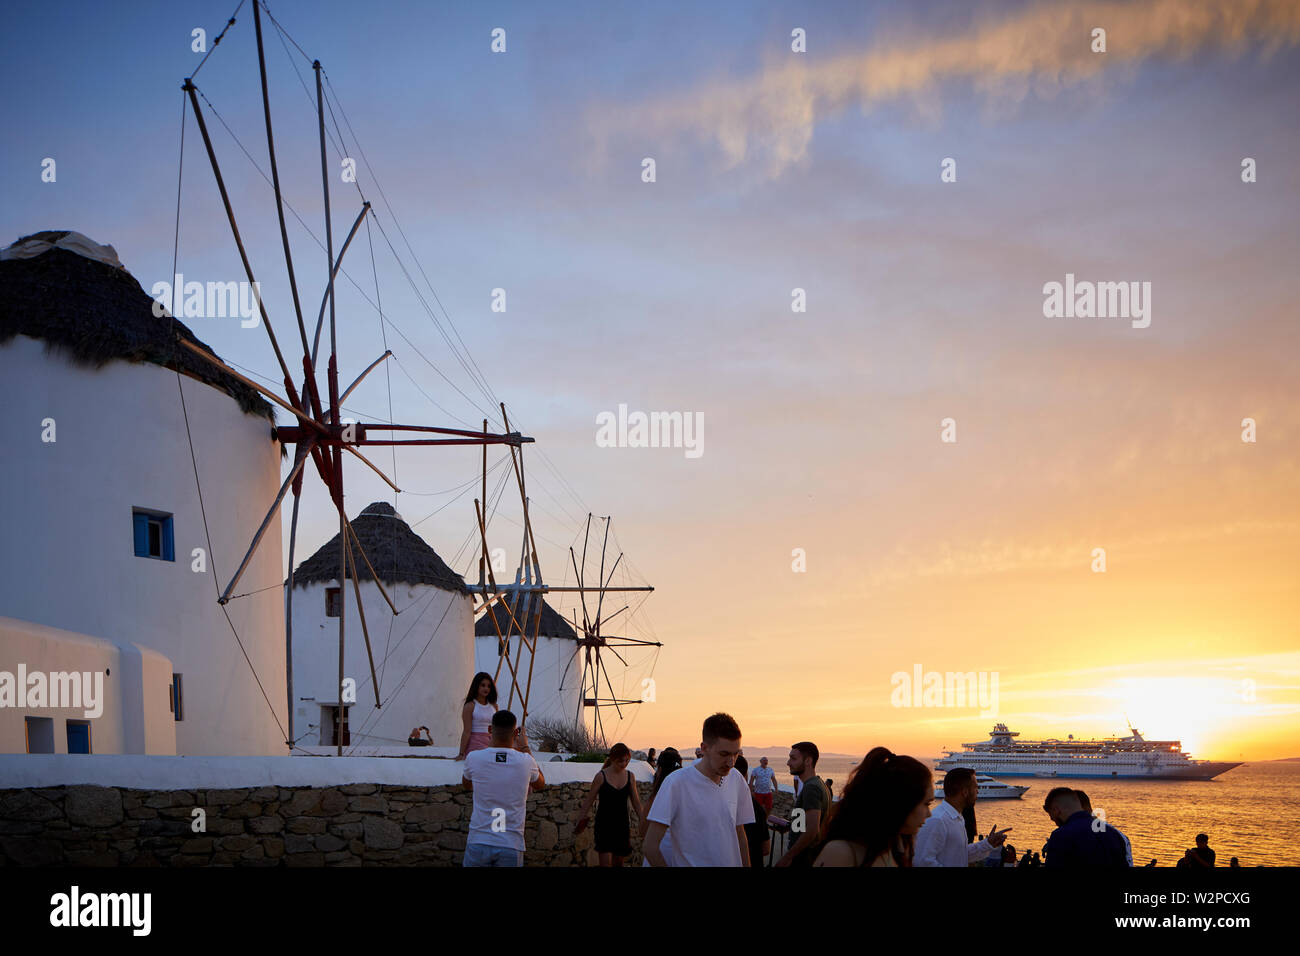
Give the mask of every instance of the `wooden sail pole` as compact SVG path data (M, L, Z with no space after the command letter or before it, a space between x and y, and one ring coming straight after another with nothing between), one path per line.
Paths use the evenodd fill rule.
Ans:
M371 675L377 709L382 706L379 694L378 678L376 674L371 643L369 638L368 629L359 587L359 576L357 572L355 559L352 554L351 542L347 542L345 552L350 560L346 571L352 580L358 608L359 618L363 633Z
M371 574L381 595L390 608L392 613L395 617L400 613L395 606L383 584L365 552L350 521L346 521L346 526L352 541Z
M260 16L260 2L254 0L253 8L256 41L269 159L272 177L272 183L291 293L304 353L308 351L307 338L288 236L274 144L267 75L264 54L262 26Z
M506 610L510 620L507 626L507 635L517 628L522 635L525 629L519 625L509 601L501 601L500 603ZM482 545L486 551L486 528L484 520L484 514L479 502L475 500L475 507ZM512 688L518 687L517 676L507 654L502 656L511 670ZM492 568L489 563L487 570L490 585L495 593L499 593ZM500 624L495 613L491 613L491 619L498 636L498 641L502 641Z

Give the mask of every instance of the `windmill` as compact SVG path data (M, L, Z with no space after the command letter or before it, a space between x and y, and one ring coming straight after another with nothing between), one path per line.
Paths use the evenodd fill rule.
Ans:
M601 652L606 649L627 666L628 662L619 652L618 648L662 646L660 642L605 633L604 626L630 608L626 604L611 614L605 614L605 598L608 594L632 591L653 591L652 587L614 587L610 585L624 556L622 552L609 564L609 574L605 573L612 517L599 518L605 523L601 544L599 566L595 586L586 585L588 553L594 515L588 513L584 535L581 565L572 546L569 551L578 586L574 589L579 595L582 614L580 635L573 659L581 658L580 695L576 720L581 721L586 708L592 710L594 735L603 747L606 743L601 709L613 707L622 719L624 706L633 706L643 703L643 699L621 699L615 691ZM594 594L595 608L589 609L586 595ZM608 690L608 697L602 697L601 680ZM574 629L578 631L577 608L574 612Z
M338 254L334 254L325 127L326 102L323 95L320 60L313 61L320 146L328 278L319 309L313 336L308 336L286 225L275 148L261 18L262 0L253 0L253 12L270 169L286 267L302 349L300 386L278 341L265 305L258 296L260 318L283 376L283 398L226 365L212 353L179 338L177 343L261 394L292 415L297 423L276 429L280 442L295 445L294 461L244 557L217 600L225 606L290 490L294 497L290 536L288 592L292 591L297 522L306 463L310 460L339 515L340 577L352 580L378 708L381 701L357 574L358 563L364 563L393 614L399 613L361 546L344 509L344 456L349 454L377 474L396 493L401 489L358 449L365 446L484 445L505 444L514 451L532 440L516 432L490 433L485 423L482 431L422 425L343 421L342 404L367 375L393 354L387 350L367 366L347 388L340 390L335 281L352 240L372 207L364 201ZM182 86L194 115L247 279L254 289L258 288L193 81L206 58ZM293 747L292 628L291 610L286 612L286 653L288 660L288 745ZM344 681L345 620L345 582L340 580L338 637L340 698ZM326 367L326 390L323 396L316 376L326 307L329 311L329 352ZM342 705L336 715L337 754L342 756ZM235 20L233 15L213 45L213 50ZM437 437L406 437L409 432ZM515 464L522 490L522 473ZM182 116L182 161L184 120Z
M347 388L340 390L335 285L344 258L361 225L377 218L366 197L336 257L334 252L324 114L337 105L323 94L321 61L314 59L316 123L319 131L327 276L313 333L309 338L288 235L276 156L261 18L263 10L284 39L288 35L260 0L253 0L253 13L271 182L302 354L300 380L286 359L261 296L257 296L259 315L282 375L284 398L229 367L211 353L183 340L179 344L261 394L293 416L296 422L276 429L280 442L295 445L293 463L241 562L217 600L226 605L290 490L293 495L286 593L292 593L297 526L308 459L327 490L339 519L340 576L352 580L377 706L383 706L356 570L363 564L393 615L399 613L344 512L343 456L352 455L399 494L399 487L359 449L364 446L483 445L483 496L474 503L481 548L479 585L467 588L476 599L475 617L499 604L506 613L504 633L496 614L491 615L501 649L496 679L504 666L510 674L507 707L518 699L520 726L526 726L540 614L529 614L551 592L577 592L585 602L586 593L599 594L598 609L609 591L653 591L650 587L612 587L607 579L597 586L551 587L544 583L531 522L521 447L535 440L512 429L504 404L499 404L505 432L490 432L485 418L481 430L375 422L352 422L342 418L343 403L370 373L394 355L389 349L365 367ZM487 445L507 445L523 509L523 537L520 562L513 583L498 584L487 554ZM182 84L188 108L192 108L248 283L258 289L193 80L208 56ZM596 677L601 673L600 648L617 646L601 636L599 610L590 631L586 625L578 646L595 655L590 673L592 694L583 693L584 705L600 708L636 702L600 698ZM286 644L289 745L293 747L292 601L286 601ZM346 631L345 580L341 580L338 603L339 685L343 686ZM321 341L327 307L329 314L329 347L324 394L318 381ZM342 755L342 705L335 714L336 754ZM214 42L209 57L237 19L233 15ZM184 155L184 119L182 115L181 160Z
M611 565L608 579L604 573L605 548L608 544L609 518L602 548L601 569L597 586L587 586L582 571L577 571L577 586L548 586L543 580L530 514L521 447L512 445L509 450L523 510L523 532L519 563L513 584L498 584L489 557L484 510L475 500L480 537L479 584L469 590L483 602L474 609L477 616L498 604L503 608L506 627L502 629L502 615L488 614L498 641L498 661L493 681L501 681L503 664L509 675L506 708L512 710L518 697L520 724L525 727L545 596L550 593L578 593L583 606L583 628L574 653L585 652L579 708L574 720L580 724L585 706L594 707L596 738L604 739L598 708L606 706L620 707L642 702L617 699L599 655L602 647L614 648L621 646L661 646L659 642L601 636L601 611L606 593L653 592L653 586L610 586L622 555ZM609 698L601 699L597 678L603 675L611 693ZM596 594L595 616L586 613L586 594ZM483 498L486 502L486 447L483 456ZM586 535L590 536L592 515L588 513ZM503 420L509 429L509 417L502 405ZM629 608L625 606L604 620L608 620ZM584 565L588 548L584 540ZM570 547L571 560L577 561Z

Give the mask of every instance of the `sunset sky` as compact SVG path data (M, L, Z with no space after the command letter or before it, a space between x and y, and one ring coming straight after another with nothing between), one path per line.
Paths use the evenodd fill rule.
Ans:
M371 233L386 326L350 280L339 285L341 378L348 383L389 344L397 358L356 391L348 408L375 420L396 420L477 428L498 397L537 444L524 452L546 577L561 584L587 513L610 516L633 581L657 588L631 619L631 633L666 645L610 669L616 688L634 698L652 673L656 698L610 730L632 746L694 746L709 712L730 711L755 749L811 738L824 750L858 755L878 744L923 757L985 736L996 718L1029 738L1123 734L1126 715L1149 738L1178 738L1198 758L1255 759L1300 756L1300 135L1300 4L1280 0L1104 2L414 4L274 1L269 9L309 56L320 58L364 154L357 177L384 230ZM39 229L74 229L112 246L146 290L171 274L183 79L198 66L189 31L219 32L238 1L25 5L8 10L0 67L4 244ZM478 450L407 449L397 454L398 511L457 570L477 579L465 541L473 529ZM281 174L289 203L322 235L319 157L310 65L264 21ZM282 341L297 339L270 189L218 120L206 116L268 309ZM192 115L185 147L179 270L193 280L244 278ZM251 9L248 5L194 81L263 169L267 168ZM702 455L675 448L598 448L596 417L620 406L704 416ZM1151 283L1149 328L1121 318L1045 318L1043 286L1077 280ZM998 710L892 707L891 674L924 670L998 673ZM224 359L282 386L265 332L226 318L186 321ZM313 318L325 279L324 252L290 215L298 276ZM338 529L323 488L309 481L300 538L304 558ZM477 388L401 271L383 236L388 235L451 342L462 342L490 388ZM507 488L489 542L518 553L520 502ZM374 475L350 468L348 512L393 495ZM335 248L361 208L356 189L333 181ZM375 285L364 228L344 268L372 301ZM57 159L57 183L40 181L42 158ZM1093 28L1106 29L1107 52L1091 52ZM956 160L956 182L940 182L943 159ZM793 29L806 30L806 53L791 51ZM792 312L792 289L805 290L807 312ZM490 310L495 288L506 289L507 311ZM496 27L506 30L506 52L489 49ZM1244 158L1254 159L1257 182L1242 182Z

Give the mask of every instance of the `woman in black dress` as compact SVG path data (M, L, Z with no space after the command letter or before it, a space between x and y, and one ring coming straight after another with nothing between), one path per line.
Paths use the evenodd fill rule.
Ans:
M643 814L634 776L627 769L631 756L630 748L617 742L611 749L602 768L594 778L581 810L575 832L580 834L587 824L592 804L599 798L594 829L595 845L601 867L622 866L625 858L631 851L628 802L641 820Z

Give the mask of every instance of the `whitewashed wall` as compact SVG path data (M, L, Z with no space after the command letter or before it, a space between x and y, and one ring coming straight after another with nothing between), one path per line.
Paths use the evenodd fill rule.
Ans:
M233 601L226 607L270 701L269 708L216 600L212 568L223 587L245 552L280 484L280 446L272 440L269 421L243 412L231 396L182 375L211 537L207 573L192 571L192 549L208 550L174 372L149 364L115 361L96 371L74 365L34 340L20 335L0 348L0 445L5 449L0 485L0 615L157 650L184 676L184 719L175 727L177 752L184 754L285 754L287 749L272 713L284 724L286 714L283 598L280 523L274 521L236 592L266 591ZM132 507L173 513L176 561L170 562L133 555ZM42 420L55 419L56 442L42 443Z
M529 693L529 720L544 718L573 721L578 709L581 674L581 660L570 663L573 657L575 641L541 636L538 645ZM498 673L498 640L495 635L475 637L476 669L491 674ZM511 677L509 668L503 661L496 678L498 689L498 707L507 708L510 699ZM521 688L526 686L528 678L527 651L520 655L518 682ZM510 658L513 663L520 640L516 637L511 640ZM519 716L520 710L516 694L516 703L510 708ZM563 675L563 690L560 682Z
M136 645L120 646L109 641L11 618L0 618L0 669L18 677L20 663L30 673L86 672L103 674L96 717L87 717L86 701L74 708L0 706L0 753L26 754L25 717L53 718L54 753L67 754L67 720L89 720L92 754L176 754L176 724L169 705L169 691L173 672L170 660L155 651ZM47 704L56 702L47 697Z
M427 725L436 744L454 747L459 743L461 707L474 672L472 603L469 596L426 585L385 585L400 613L395 619L373 581L362 581L360 588L384 705L378 711L352 584L348 580L346 594L345 676L355 679L358 699L349 709L350 742L357 746L404 746L412 727ZM303 747L320 744L321 704L337 705L339 698L338 665L338 618L325 615L325 585L318 583L293 589L294 734Z

